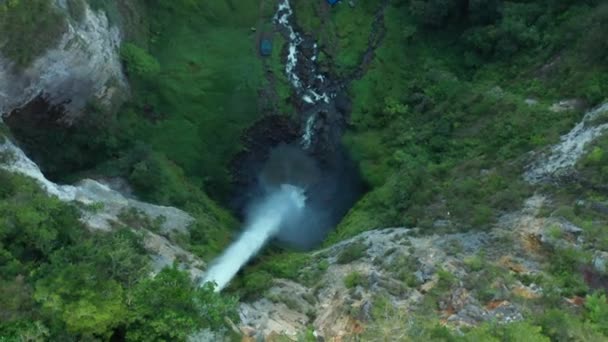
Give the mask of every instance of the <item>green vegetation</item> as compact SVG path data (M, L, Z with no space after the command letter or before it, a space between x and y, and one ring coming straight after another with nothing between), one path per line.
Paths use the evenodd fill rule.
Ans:
M597 57L585 31L606 32L606 28L600 24L608 18L608 6L595 2L539 1L532 3L494 1L470 2L466 13L462 12L462 1L391 1L384 17L387 33L367 73L352 85L351 97L354 101L352 120L353 126L345 138L365 177L374 188L351 211L328 241L333 243L365 230L386 226L419 226L430 230L436 220L448 220L452 223L440 230L483 229L493 222L499 213L515 209L532 190L519 178L525 162L521 157L527 152L554 142L580 118L580 112L551 113L548 106L559 99L577 97L596 105L607 93L604 80L608 67L604 57ZM354 30L350 35L366 36L369 30ZM528 98L538 99L536 106L525 103ZM349 11L345 5L340 11Z
M361 78L353 80L347 89L353 106L344 142L371 188L326 241L327 246L368 230L385 227L420 227L420 235L489 229L501 214L518 209L523 199L536 192L550 194L552 201L544 210L547 216L566 219L582 229L581 248L554 246L543 251L549 261L543 274L515 274L487 258L484 251L461 260L470 277L461 281L446 270L438 270L438 284L425 295L418 314L405 315L394 309L388 295L379 293L373 298L372 317L360 340L491 341L606 340L608 311L604 278L588 270L593 251L608 251L607 212L608 138L601 138L590 147L573 175L560 185L531 186L520 178L529 152L549 146L581 119L581 109L553 112L549 106L562 99L577 98L590 107L605 101L608 90L608 5L601 1L545 0L523 1L481 0L372 0L329 7L322 1L293 1L298 25L320 42L319 69L333 76L349 75L358 68L371 40L383 38ZM294 116L290 86L283 74L285 43L270 26L274 6L256 1L67 0L68 12L63 15L50 0L0 0L0 52L23 69L55 43L68 24L83 21L86 4L106 15L125 34L120 56L131 87L131 99L115 113L104 112L94 100L72 127L65 128L52 119L45 124L13 127L13 133L21 138L51 179L68 182L87 176L121 177L128 180L141 200L182 208L197 218L188 233L173 237L182 247L209 261L229 243L236 220L216 203L227 203L231 188L230 160L241 150L242 133L268 111ZM78 210L47 196L29 180L0 170L0 340L180 340L197 330L225 328L226 318L237 320L235 294L249 301L267 295L275 277L289 279L314 288L329 267L328 256L289 252L273 245L244 268L221 297L211 287L197 288L183 271L169 267L153 277L138 229L158 230L159 224L130 211L122 214L130 228L108 234L87 232L80 222ZM525 321L502 325L488 323L456 333L436 322L439 304L454 287L463 287L483 304L506 297L501 289L519 282L542 286L542 298L528 300ZM414 273L421 267L416 257L394 249L374 260L402 283L388 291L394 296L421 285ZM336 255L337 266L360 261L368 253L365 241L351 242ZM257 54L257 41L262 33L273 39L273 54L263 61ZM352 293L369 282L361 273L351 272L342 280ZM464 248L458 239L441 247L450 255L463 256ZM563 241L572 237L555 225L547 231L549 239ZM274 299L295 310L301 309L295 299L275 295ZM584 304L574 309L563 298L584 298ZM309 341L312 333L308 330L301 338ZM607 121L603 115L594 124Z
M255 262L245 267L242 276L237 276L232 282L228 290L236 294L243 298L257 298L263 296L265 291L272 285L272 278L283 278L310 284L316 280L318 273L310 273L305 271L304 266L309 265L311 260L310 256L304 253L287 252L281 251L271 250L257 257Z
M0 52L12 61L16 63L17 67L22 68L27 67L34 59L42 54L49 48L55 45L58 41L66 28L65 17L54 6L51 0L11 0L0 3L0 38Z
M257 106L257 93L262 77L261 63L257 56L255 41L250 29L257 22L257 1L248 0L231 7L229 2L219 1L201 3L189 1L167 2L154 2L147 8L150 20L149 37L149 55L133 45L126 44L123 53L128 68L134 67L136 75L130 75L134 92L132 112L120 115L119 120L130 128L135 139L143 141L155 151L165 154L197 184L205 186L206 191L219 199L227 194L230 178L227 171L228 163L233 155L238 151L241 132L259 117ZM158 72L155 59L160 67L160 73L152 78L149 74Z
M144 78L157 76L160 71L160 64L154 57L150 55L143 49L131 43L127 43L122 46L121 52L121 56L128 72L132 72L137 77Z
M337 258L337 262L340 264L344 264L352 262L361 258L366 254L367 248L364 242L360 240L349 244L340 251Z
M463 330L461 334L452 331L439 323L436 318L414 315L407 316L395 309L383 295L375 298L372 310L374 320L359 337L362 340L389 341L425 341L466 342L489 341L515 342L534 341L542 342L555 341L602 341L606 339L606 335L602 335L603 327L600 322L606 318L605 311L608 307L604 296L594 295L586 298L586 305L582 316L576 315L568 309L559 310L551 310L540 315L523 321L506 324L485 323L479 326Z
M363 274L359 273L360 272L353 271L345 276L344 279L344 284L348 289L354 288L358 286L365 286L366 282L366 280Z
M191 282L188 274L175 268L168 268L151 278L149 259L141 244L142 237L128 229L109 233L90 232L80 223L77 209L45 195L40 188L29 179L0 170L0 253L0 334L6 341L37 340L107 340L112 337L123 336L129 341L154 340L184 340L192 332L205 328L219 329L225 325L224 316L236 321L235 299L226 296L220 297L209 286L201 288Z
M407 286L411 287L415 287L420 284L415 275L416 270L419 268L419 263L416 257L412 255L406 256L402 254L394 256L389 266L388 264L384 267L391 269L395 274L395 278L400 280L404 282Z

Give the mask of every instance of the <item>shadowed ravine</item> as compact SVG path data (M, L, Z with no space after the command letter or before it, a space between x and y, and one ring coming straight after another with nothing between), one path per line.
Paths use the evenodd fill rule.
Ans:
M299 138L288 141L281 141L266 152L266 161L259 167L243 167L257 174L246 189L239 189L238 197L248 199L241 209L245 211L244 217L247 223L242 234L214 263L203 282L216 281L219 290L223 289L237 272L270 240L274 238L283 245L302 250L307 250L318 246L326 236L338 223L363 192L365 187L361 179L356 165L350 158L340 140L346 126L350 105L345 91L347 83L361 76L382 39L381 31L376 38L370 38L370 46L361 60L361 64L352 75L340 80L320 72L317 62L320 47L310 36L302 33L293 21L295 16L289 0L282 0L273 19L277 29L288 42L284 70L295 94L294 105L299 111L300 129ZM281 198L295 198L284 193L286 189L297 189L306 199L294 210L294 202ZM378 13L373 30L378 31L378 27L382 27L382 15L383 5Z

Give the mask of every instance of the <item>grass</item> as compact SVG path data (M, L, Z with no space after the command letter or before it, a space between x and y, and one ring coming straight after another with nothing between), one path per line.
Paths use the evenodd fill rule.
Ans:
M355 7L351 7L345 2L331 8L331 21L336 39L333 46L328 46L329 51L335 52L332 55L336 64L338 73L345 74L350 70L354 69L360 62L362 56L368 47L368 39L376 13L382 2L381 0L376 0L372 1L362 1L357 3Z
M358 286L365 286L367 282L363 274L359 273L360 272L353 271L345 276L344 279L344 284L349 290Z
M38 57L58 42L66 28L66 17L53 5L51 0L19 0L0 3L0 52L14 62L18 68L24 68L28 66Z
M240 148L239 142L242 131L260 117L257 107L257 93L262 81L262 67L257 55L255 39L250 27L255 26L257 18L257 9L255 1L246 1L233 8L226 2L215 2L193 5L189 8L167 4L180 15L170 14L164 6L148 7L151 24L150 52L160 65L160 73L152 79L136 78L133 82L135 106L140 113L144 106L149 106L163 118L158 122L148 122L139 118L143 123L135 127L135 136L166 155L184 170L187 176L207 186L208 192L221 196L227 193L230 180L227 170L229 160Z
M585 18L576 30L591 24L586 18L591 13L589 8L575 6L565 13L559 26L544 29L542 38L548 41L542 50L529 48L509 57L499 57L472 66L466 55L473 51L460 44L459 27L448 30L409 30L405 36L402 28L415 26L415 22L403 8L391 4L385 15L387 34L365 76L352 84L350 91L353 100L352 125L344 138L345 143L359 163L364 177L374 187L349 213L328 241L335 242L366 230L384 226L420 226L434 232L433 222L439 219L450 220L452 225L442 230L487 229L501 213L515 209L533 190L518 177L523 171L525 153L554 143L581 118L582 112L572 111L557 115L549 110L550 104L564 98L583 97L593 105L605 97L603 78L608 63L597 61L588 65L590 56L581 46L590 44L584 36L567 46L560 46L562 59L548 76L532 76L555 55L554 48L546 48L561 34L572 29L571 22ZM601 10L592 14L597 23L605 16ZM539 99L539 104L531 106L524 102L528 98ZM592 69L595 76L586 74Z

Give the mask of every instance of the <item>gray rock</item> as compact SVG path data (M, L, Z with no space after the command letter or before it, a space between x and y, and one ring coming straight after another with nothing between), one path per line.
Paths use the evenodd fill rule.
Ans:
M528 167L524 175L524 179L531 183L538 183L550 179L568 174L584 154L589 143L601 136L608 128L608 123L596 125L591 124L598 117L608 112L608 102L593 110L589 111L579 123L568 133L562 136L559 143L551 147L550 151L542 155Z
M594 254L592 263L595 270L600 273L606 275L608 275L608 252L600 251L598 251Z
M569 99L565 100L562 100L558 102L553 104L550 108L550 110L556 113L565 112L563 111L579 110L584 109L585 105L584 101L579 99Z
M538 100L531 98L529 98L524 101L527 105L532 106L536 105L538 104Z
M67 29L56 46L47 51L24 70L17 70L11 61L0 55L0 115L7 115L13 110L26 104L43 93L53 105L64 103L69 117L63 118L67 123L77 116L90 100L94 100L99 104L109 108L114 106L123 98L128 89L128 85L124 76L118 52L121 42L121 34L118 28L111 26L104 12L93 11L87 6L84 19L79 23L69 21Z

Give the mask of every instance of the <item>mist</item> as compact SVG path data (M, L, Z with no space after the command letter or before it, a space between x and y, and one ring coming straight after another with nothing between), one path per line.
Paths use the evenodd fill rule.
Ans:
M222 290L245 264L250 260L268 243L272 241L284 247L299 250L309 250L320 244L357 199L362 190L362 185L355 166L345 155L335 154L331 167L320 167L317 161L299 147L288 145L279 145L273 149L263 167L259 169L259 174L254 188L243 192L242 196L247 196L249 202L245 210L243 231L239 238L225 250L223 254L213 262L202 282L217 282L217 291Z
M282 184L271 192L252 207L250 216L242 234L212 265L206 273L203 283L213 282L217 284L216 291L222 290L236 274L252 257L256 255L269 239L276 235L283 223L291 219L296 219L302 214L305 203L305 197L302 189L296 186L288 184Z

